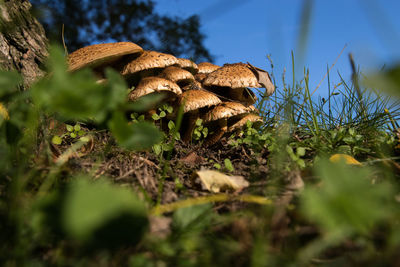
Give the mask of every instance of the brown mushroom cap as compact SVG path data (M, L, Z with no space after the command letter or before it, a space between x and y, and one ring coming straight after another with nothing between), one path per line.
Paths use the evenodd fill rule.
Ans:
M171 81L162 78L156 77L146 77L141 80L136 88L130 92L129 97L130 100L135 100L145 95L146 95L157 92L161 92L163 91L172 93L175 95L179 95L183 94L179 86L175 83Z
M198 73L202 73L207 74L212 72L220 68L221 67L212 63L207 62L203 62L198 64L198 69L199 69Z
M182 58L177 58L178 62L177 61L178 66L192 73L192 74L196 74L197 73L199 69L197 65L192 61L188 59Z
M172 81L176 83L185 82L189 82L194 81L194 76L188 71L178 67L174 66L169 66L163 70L159 76L159 77L167 79Z
M180 104L184 104L184 113L194 110L219 104L221 101L216 95L210 92L203 90L189 90L184 92L183 92L182 96L181 94Z
M242 114L248 113L250 112L254 112L255 110L254 106L247 106L247 107L240 103L234 102L223 102L215 107L207 113L204 117L204 121L207 122L218 120L223 118L227 118Z
M144 51L141 55L128 63L122 68L121 73L123 76L129 75L145 70L159 68L164 68L173 65L177 63L177 59L172 55L161 53L154 51Z
M68 61L68 71L75 71L84 67L99 67L97 66L108 64L119 59L123 56L131 54L140 53L144 50L141 47L131 42L119 42L115 43L109 43L97 44L84 47L77 50L69 54L67 61Z
M257 78L253 72L249 68L247 64L241 63L237 63L233 64L226 64L222 67L216 70L211 73L204 79L203 84L206 86L218 86L223 87L238 88L249 87L258 88L262 87L258 82Z
M198 73L194 76L196 80L196 81L200 82L204 82L203 81L207 76L207 74L205 73Z
M249 121L250 121L257 124L262 124L263 120L262 117L259 116L251 113L246 115L238 121L233 124L228 128L228 132L232 132L233 131L241 128L245 126L248 120Z

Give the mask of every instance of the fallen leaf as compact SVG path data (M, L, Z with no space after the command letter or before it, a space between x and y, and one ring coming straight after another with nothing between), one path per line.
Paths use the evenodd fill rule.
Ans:
M273 84L268 72L254 66L249 63L247 63L250 69L256 76L259 84L261 84L266 90L266 95L268 95L268 96L273 94L275 90L275 86Z
M330 161L334 163L337 163L341 161L344 161L346 164L351 165L362 165L361 163L351 156L344 154L334 154L329 158L329 162Z
M209 170L200 170L195 173L199 178L204 188L211 192L216 193L223 191L237 191L249 186L249 182L245 180L243 176L229 176L217 171Z

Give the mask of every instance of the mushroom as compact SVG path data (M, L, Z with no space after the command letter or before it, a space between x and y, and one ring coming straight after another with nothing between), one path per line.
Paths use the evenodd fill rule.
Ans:
M67 61L68 65L68 71L73 72L86 67L90 67L94 72L97 77L98 77L99 81L104 80L104 71L105 67L111 66L117 61L121 60L122 57L130 55L137 55L142 53L143 49L139 46L133 43L129 42L119 42L115 43L109 43L97 44L84 47L77 50L68 55Z
M212 72L220 68L221 67L212 63L207 62L203 62L198 64L198 69L199 69L198 73L203 73L207 74Z
M205 123L209 125L211 129L214 128L215 130L213 134L208 137L205 141L203 145L208 146L215 144L228 130L228 119L239 119L245 114L256 111L255 110L254 106L247 106L247 107L240 103L236 102L223 102L218 105L205 114L203 118Z
M183 107L184 116L183 121L183 135L182 139L184 142L188 142L191 140L193 129L194 131L196 120L200 117L199 114L200 114L199 110L205 108L219 104L222 101L214 94L205 90L189 90L182 93L180 99L179 104L184 106Z
M159 74L159 77L167 79L172 81L176 83L181 87L183 87L193 82L194 80L194 76L190 72L179 67L174 66L170 66L166 68Z
M182 94L182 91L179 86L175 83L171 81L158 77L146 77L141 80L135 89L134 89L129 93L128 97L130 101L134 101L146 95L155 94L163 94L163 100L170 100L167 102L174 102L178 96ZM156 105L150 107L148 111L146 116L150 116L155 113Z
M199 68L198 68L197 64L196 64L192 61L188 59L182 58L177 58L178 62L177 65L183 69L184 69L190 72L194 75L198 72Z
M261 125L263 122L263 121L262 117L252 113L248 114L245 115L245 116L241 118L237 121L231 124L228 128L228 132L232 132L236 130L240 129L246 125L247 123L247 121L249 121L253 122L253 124Z
M251 68L255 68L243 63L236 63L234 64L226 64L222 67L218 69L207 75L207 76L203 81L203 85L207 87L212 91L216 92L217 94L230 99L239 101L243 102L247 104L253 104L255 101L255 97L247 87L259 88L264 86L257 82L260 80L256 77L262 77L264 83L266 75L255 75ZM268 84L269 91L271 89Z
M145 51L138 57L133 59L128 62L124 62L121 67L121 74L129 81L134 84L135 84L142 78L150 76L156 76L164 68L172 65L177 64L177 59L172 55L161 53L154 51Z
M155 93L165 92L174 95L172 96L177 96L182 94L182 91L179 86L175 83L169 80L163 78L157 77L146 77L141 80L135 89L132 90L129 94L129 100L134 101L143 96Z
M220 66L207 62L203 62L198 64L198 73L195 75L195 79L200 82L201 82L206 78L208 74L220 68Z

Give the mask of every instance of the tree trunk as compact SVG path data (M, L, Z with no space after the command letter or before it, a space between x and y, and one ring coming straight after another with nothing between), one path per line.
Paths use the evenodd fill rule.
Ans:
M41 68L48 54L47 45L48 44L43 27L34 17L31 13L31 2L24 0L0 0L0 70L16 70L23 75L24 82L23 89L27 88L38 78L43 76L44 72Z

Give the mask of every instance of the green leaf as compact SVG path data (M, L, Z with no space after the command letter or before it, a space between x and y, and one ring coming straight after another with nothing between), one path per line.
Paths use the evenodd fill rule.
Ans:
M174 139L177 141L181 139L180 133L178 132L176 132L174 136Z
M8 71L0 70L0 100L4 101L3 100L3 98L10 94L19 92L18 91L17 85L22 84L22 78L20 74L16 71Z
M161 117L157 114L156 113L152 114L152 119L155 121L159 120L160 118Z
M208 128L206 127L204 128L203 128L202 132L204 137L207 137L208 135Z
M213 167L219 170L223 167L218 163L214 163L216 164L213 164Z
M165 111L161 111L159 115L160 118L164 118L166 116L166 112Z
M66 124L66 128L68 132L72 132L74 128L73 127L73 126Z
M135 245L141 238L148 226L147 212L145 206L136 196L133 192L121 187L110 184L108 181L101 179L94 182L85 177L77 177L70 187L66 194L62 215L62 220L66 233L71 237L81 242L103 247L114 247L127 244Z
M234 168L232 162L231 163L230 159L226 158L225 160L224 158L224 163L225 167L229 172L233 172L234 170Z
M130 110L136 112L141 112L148 111L154 108L157 104L163 100L164 96L163 94L150 94L139 98L132 103L126 103L125 105L127 110Z
M77 136L75 132L71 132L70 135L72 138L76 138Z
M194 231L199 231L210 225L211 220L212 208L212 204L205 204L201 205L197 205L178 209L178 210L174 212L173 217L173 221L172 225L175 229L187 232Z
M175 128L175 124L171 119L168 123L168 127L170 131L171 130Z
M81 128L79 124L75 124L74 127L74 131L78 131L77 132L81 130Z
M303 157L306 153L306 149L303 147L299 147L296 149L296 153L299 157Z
M173 111L173 107L169 105L168 105L166 109L166 110L170 115Z
M393 196L393 189L389 184L385 182L374 184L369 178L372 172L366 168L356 168L347 166L343 163L331 163L327 161L320 161L316 169L318 174L322 180L321 188L307 187L301 197L301 210L308 218L318 224L321 228L324 234L339 236L343 238L356 234L367 234L378 222L383 221L391 216L394 197Z
M95 76L89 69L85 69L72 73L66 71L66 65L64 53L59 47L51 46L49 50L50 54L47 64L51 75L42 79L33 85L31 89L32 96L35 104L51 113L56 113L64 118L79 121L86 121L91 119L97 122L102 122L106 119L108 114L126 102L126 95L125 84L119 74L111 70L106 69L106 75L108 82L104 84L97 84Z
M56 145L60 145L62 142L62 138L56 135L54 136L53 137L51 142Z
M162 138L162 134L155 126L148 122L140 122L129 124L125 117L123 113L119 112L114 112L112 118L109 122L108 125L113 135L116 139L119 145L127 149L134 150L143 150L151 148L155 144L161 142Z
M156 155L160 155L160 154L162 151L162 145L160 144L156 144L152 146L153 151Z
M203 121L202 119L197 119L195 123L197 127L198 126L201 126Z

